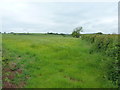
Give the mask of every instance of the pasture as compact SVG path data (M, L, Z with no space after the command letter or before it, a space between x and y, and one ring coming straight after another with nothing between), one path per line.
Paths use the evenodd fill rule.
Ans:
M2 49L3 53L2 57L3 71L3 87L9 87L13 88L18 87L23 88L113 88L117 87L111 81L106 78L106 70L105 66L108 61L113 59L111 58L106 56L99 52L97 53L89 53L90 49L91 51L92 44L80 38L74 38L70 36L54 35L46 35L42 34L34 35L21 35L3 34L2 37Z

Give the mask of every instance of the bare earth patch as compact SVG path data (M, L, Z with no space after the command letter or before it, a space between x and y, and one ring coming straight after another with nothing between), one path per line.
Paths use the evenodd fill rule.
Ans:
M22 74L22 70L20 69L16 69L15 70L8 68L10 67L7 67L3 68L2 72L3 70L2 76L3 84L3 88L22 88L25 84L25 82L21 81L23 82L19 82L19 84L15 84L11 82L16 76L16 74ZM16 64L14 67L15 68Z

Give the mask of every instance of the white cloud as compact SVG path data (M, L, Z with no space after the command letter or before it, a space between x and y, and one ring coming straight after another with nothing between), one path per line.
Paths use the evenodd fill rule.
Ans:
M117 31L117 3L94 3L96 2L90 3L71 3L67 2L63 3L42 3L34 1L31 3L30 1L26 0L25 1L21 0L22 1L15 0L11 0L7 2L6 1L8 0L5 0L2 4L2 11L3 31L10 32L10 31L19 32L25 32L26 29L26 32L50 32L48 31L58 32L71 33L74 28L78 26L83 26L85 30L83 31L88 32L96 32L100 30L106 33L111 33L115 30L116 33ZM107 31L110 30L112 31Z

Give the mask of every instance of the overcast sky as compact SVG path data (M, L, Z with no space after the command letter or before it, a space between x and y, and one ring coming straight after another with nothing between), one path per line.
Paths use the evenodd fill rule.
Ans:
M12 2L6 2L2 3L2 22L1 21L2 25L2 32L25 32L38 33L47 32L66 33L70 33L74 30L73 29L79 26L82 26L83 28L84 33L92 33L96 32L111 33L117 33L118 31L118 2L33 2L35 1L31 2L27 1L28 2L16 2L15 0Z

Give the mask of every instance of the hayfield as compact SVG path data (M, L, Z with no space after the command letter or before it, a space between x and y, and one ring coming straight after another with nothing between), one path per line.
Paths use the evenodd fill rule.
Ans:
M112 58L107 56L100 52L94 53L90 53L91 47L92 49L93 44L87 41L80 38L74 38L70 36L54 35L35 34L33 35L19 35L6 34L2 35L2 50L3 56L2 54L3 75L3 87L10 87L15 88L13 87L38 88L113 88L117 87L117 86L113 84L111 80L108 80L106 76L106 72L107 68L106 67L106 63L114 59Z

